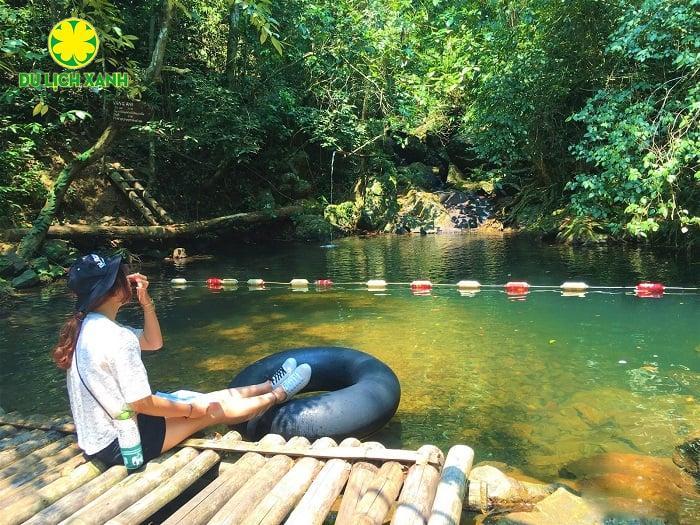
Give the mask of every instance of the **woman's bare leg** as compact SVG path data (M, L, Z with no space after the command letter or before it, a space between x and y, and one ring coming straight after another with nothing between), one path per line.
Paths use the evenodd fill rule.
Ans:
M253 397L272 392L272 383L269 381L254 385L240 387L230 388L212 392L206 394L210 399L222 401L230 400L232 398L236 399Z
M209 416L194 419L179 417L165 419L166 426L165 437L161 452L162 453L172 448L193 434L212 425L221 424L232 425L246 421L261 414L275 404L284 400L287 394L280 387L259 396L221 401L221 410Z

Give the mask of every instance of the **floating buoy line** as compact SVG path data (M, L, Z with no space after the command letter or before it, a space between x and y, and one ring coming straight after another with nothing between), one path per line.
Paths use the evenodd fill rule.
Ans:
M473 295L483 289L502 291L507 295L513 297L524 297L532 291L558 291L564 296L584 296L587 292L612 293L616 291L627 293L631 291L637 296L644 298L659 298L668 293L693 292L700 290L700 287L689 287L667 286L659 282L643 281L634 286L596 286L577 281L567 281L558 286L554 285L532 285L524 281L510 281L504 284L483 284L475 280L461 280L456 283L434 283L428 280L416 280L409 282L388 282L382 279L372 279L367 281L345 282L335 282L330 279L319 279L312 281L302 278L294 278L287 282L277 281L266 281L261 278L253 278L243 281L232 278L211 277L205 280L191 280L180 277L171 279L171 284L178 287L204 284L208 289L217 290L236 288L240 285L247 285L250 290L262 290L271 287L285 286L295 291L308 291L312 285L319 290L327 290L335 286L361 286L372 292L385 291L390 287L408 287L416 295L430 295L432 288L454 288L464 295Z

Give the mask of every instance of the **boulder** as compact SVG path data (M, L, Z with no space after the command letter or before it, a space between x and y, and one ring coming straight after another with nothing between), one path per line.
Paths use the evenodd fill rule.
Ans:
M438 189L442 187L442 182L437 174L435 174L432 167L419 162L415 162L409 165L398 168L399 180L399 187L402 189L416 188L430 191Z
M559 486L519 480L507 475L498 468L492 465L480 465L472 469L469 476L470 487L476 487L481 485L479 492L485 493L488 499L488 506L494 508L510 508L527 503L535 503L555 492Z
M16 289L22 289L31 287L37 285L40 281L38 274L31 269L27 269L11 281L12 286Z
M560 525L565 524L588 525L603 525L605 520L603 512L580 497L575 495L563 488L559 488L551 495L545 498L536 504L532 512L515 512L500 516L492 523L500 525Z
M687 439L682 443L676 446L674 451L673 458L674 464L700 481L700 431L695 431L689 435Z
M67 241L59 239L51 239L44 242L42 250L43 255L51 262L56 264L63 265L67 264L71 255L71 251L69 243Z
M16 253L12 252L0 257L0 277L12 277L18 275L27 268L28 264L24 259L19 257Z

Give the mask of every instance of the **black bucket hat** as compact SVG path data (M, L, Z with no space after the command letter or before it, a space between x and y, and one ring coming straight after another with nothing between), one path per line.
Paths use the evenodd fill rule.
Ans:
M122 261L122 257L118 255L110 258L104 258L96 254L89 254L77 259L68 271L68 287L77 295L76 311L87 313L87 308L110 290L114 283Z

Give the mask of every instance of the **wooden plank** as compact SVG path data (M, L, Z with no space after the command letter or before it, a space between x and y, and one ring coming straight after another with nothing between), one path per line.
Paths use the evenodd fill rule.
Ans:
M193 459L170 478L165 480L150 492L115 517L108 521L107 525L129 525L143 521L181 494L190 486L220 461L220 456L214 451L206 450Z
M162 525L201 525L207 523L231 497L239 491L246 481L262 468L266 461L262 455L250 452L245 454L237 461L224 470L220 469L221 474L194 497L165 521ZM280 435L266 435L260 442L281 444L285 441Z
M362 460L367 461L395 461L401 463L415 463L419 461L426 461L437 466L441 466L441 457L433 453L427 460L414 451L395 449L365 449L357 447L340 447L321 449L313 449L290 451L285 451L283 446L269 445L263 445L258 442L240 442L231 444L221 443L212 440L200 439L188 439L180 445L200 449L207 449L230 452L255 452L266 455L288 454L292 457L313 457L319 459L340 459L352 461Z
M23 472L9 480L2 480L9 483L0 491L0 509L9 500L22 497L45 486L62 477L67 475L73 470L87 461L87 460L80 450L68 448L63 450L56 456L49 458L54 461L54 457L56 462L53 466L42 467L39 463L38 470L34 469L28 474Z
M399 498L397 507L392 518L391 525L425 525L428 521L440 477L440 471L431 465L418 463L410 467ZM425 445L417 451L429 455L429 451L437 451L442 454L437 447L430 445Z
M81 465L64 477L58 479L44 487L15 501L10 505L4 508L0 516L0 525L16 525L22 523L34 515L97 476L104 470L104 466L96 462L89 462Z
M460 521L468 476L473 463L474 453L471 448L463 445L456 445L449 449L434 500L428 525L459 525Z
M88 503L94 500L128 475L125 466L114 466L81 487L68 494L40 512L24 523L23 525L54 525L59 523L66 518L77 512Z
M50 431L44 433L38 437L30 439L12 448L0 452L0 470L19 460L42 447L63 436L57 432Z
M379 469L379 467L374 464L362 461L353 464L335 521L335 525L353 525L352 519L358 504L364 493ZM363 447L368 448L382 449L385 447L379 443L373 442L369 442L362 445Z
M341 459L330 459L323 467L286 521L286 525L322 525L333 504L341 492L348 478L350 471L350 463Z
M199 454L196 450L189 448L179 450L160 464L151 461L147 465L145 471L130 475L126 479L114 486L97 498L93 502L65 520L64 524L101 525L120 513L177 472Z
M21 415L15 412L10 413L0 414L0 424L11 425L14 427L57 431L67 433L75 433L75 427L70 418L65 416L51 418L41 415L35 415L27 417Z
M404 475L402 465L396 462L386 462L381 467L367 488L358 505L352 520L352 523L356 525L382 525L391 508L392 505L398 496L403 483Z

